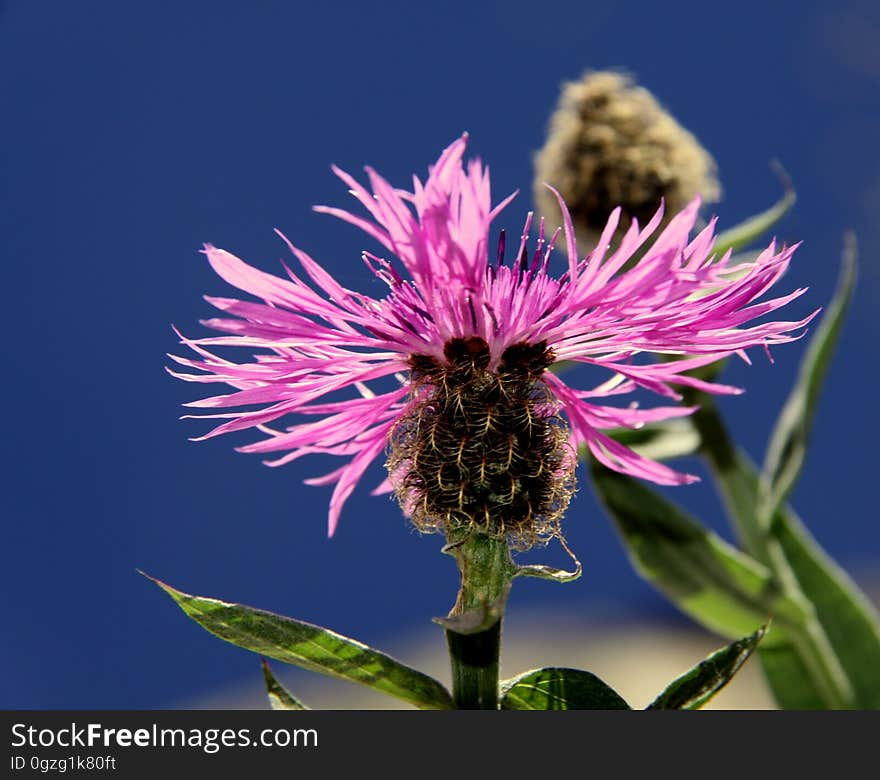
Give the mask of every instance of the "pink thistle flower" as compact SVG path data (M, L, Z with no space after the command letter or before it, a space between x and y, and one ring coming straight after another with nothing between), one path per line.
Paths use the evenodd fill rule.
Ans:
M404 441L388 462L390 475L373 493L396 491L407 513L441 529L461 512L545 517L544 533L551 532L569 497L574 452L583 444L608 468L665 485L691 483L698 478L640 456L602 432L688 415L694 409L675 405L650 408L611 405L604 400L642 389L679 401L675 386L688 386L715 394L740 393L740 389L691 377L685 372L754 347L791 342L816 313L798 321L751 322L798 298L806 289L754 304L785 272L796 246L777 249L774 242L753 260L732 266L729 252L719 258L712 254L715 219L691 240L699 199L676 215L632 268L623 269L654 233L663 218L662 207L643 229L634 221L613 253L609 244L618 227L620 209L613 211L595 249L580 258L569 214L560 197L568 267L559 277L551 274L548 263L560 229L548 238L541 221L533 253L527 248L532 215L528 214L513 263L505 264L503 231L495 258L489 259L489 226L516 193L492 207L488 170L477 159L463 165L466 134L443 151L423 184L414 176L412 192L394 188L371 168L366 169L372 193L345 172L333 168L370 216L359 216L337 208L315 207L358 227L375 239L397 262L364 251L363 260L389 290L380 300L346 289L305 252L284 239L309 282L285 265L286 280L258 270L227 251L206 244L204 251L212 267L228 283L261 301L206 297L224 315L202 323L226 336L182 340L197 356L171 358L198 373L170 373L186 381L226 384L235 391L186 404L195 408L232 410L200 416L227 420L199 439L251 428L266 436L238 450L276 456L266 463L275 467L316 452L345 457L343 466L307 484L335 485L329 505L329 534L334 534L343 505L370 464L399 438ZM575 389L545 368L562 359L606 369L609 380L589 390ZM240 364L216 355L214 347L241 347L265 351ZM279 430L270 425L291 413L307 419ZM378 393L375 380L397 377L394 388ZM468 484L484 480L482 498L467 495ZM440 445L447 424L461 428ZM659 362L656 354L687 356L672 362ZM560 456L560 430L571 449Z

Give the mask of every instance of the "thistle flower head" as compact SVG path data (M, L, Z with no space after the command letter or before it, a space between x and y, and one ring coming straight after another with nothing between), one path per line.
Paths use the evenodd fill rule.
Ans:
M405 511L422 530L479 529L525 547L555 534L573 489L574 454L583 444L608 467L662 484L689 483L697 478L635 454L602 431L688 415L693 409L671 404L648 408L613 403L639 387L672 401L680 398L674 387L688 386L714 393L737 393L736 388L691 377L687 371L749 348L791 341L809 320L752 323L802 294L803 290L754 304L786 270L795 247L769 247L750 262L732 267L729 254L713 256L714 222L690 239L700 201L694 200L672 219L633 269L620 271L658 228L665 215L661 207L642 228L634 219L613 252L609 246L622 214L614 209L596 246L585 257L578 254L571 217L557 194L568 251L562 274L551 271L551 254L560 230L548 236L541 221L530 244L531 213L512 253L502 230L495 252L489 246L490 225L513 196L492 206L488 171L477 159L463 165L466 135L448 146L423 182L414 178L411 191L396 188L368 167L369 190L342 170L336 170L368 216L328 207L316 208L361 228L382 247L384 257L365 251L363 261L387 289L379 299L342 287L314 258L282 237L300 266L282 278L254 268L225 250L205 246L208 262L224 280L257 300L208 297L222 315L203 323L224 335L183 341L196 355L172 358L194 373L171 372L185 381L226 384L234 391L190 403L193 408L226 410L201 416L225 420L200 439L249 428L264 436L239 450L269 456L268 465L278 466L317 452L342 457L341 467L308 483L335 486L330 500L329 528L332 535L344 504L369 465L388 451L389 477L374 492L395 491ZM594 366L606 373L602 384L577 389L546 369L562 359ZM258 353L237 362L217 355L216 347L242 347ZM658 360L657 352L685 357L672 363Z
M718 201L721 192L714 160L693 135L679 124L658 102L648 90L635 84L628 75L612 71L588 71L577 81L566 83L562 88L556 109L550 119L546 143L535 157L534 195L539 213L550 219L558 219L557 201L544 185L548 183L558 189L570 210L577 237L583 242L595 243L613 209L620 206L622 212L621 225L626 226L633 217L646 223L663 200L670 218L698 195L706 202Z

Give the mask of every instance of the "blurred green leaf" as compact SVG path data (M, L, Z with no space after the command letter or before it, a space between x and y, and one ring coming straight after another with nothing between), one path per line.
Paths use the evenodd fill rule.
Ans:
M590 469L597 493L617 525L632 563L639 573L664 593L681 609L703 625L726 637L737 639L755 631L772 617L782 620L799 620L798 606L786 601L776 587L768 569L723 540L639 481L610 470L593 461Z
M752 271L754 263L764 250L749 250L751 251L738 252L732 255L729 260L726 269L720 272L726 282L730 283L738 281L746 276ZM706 287L691 294L691 300L697 300L715 294L717 289L710 287Z
M692 418L700 431L706 455L732 521L747 552L770 567L779 586L806 606L804 623L800 626L775 624L758 651L768 679L780 706L800 709L839 707L880 708L880 621L874 608L847 575L830 559L785 502L776 509L766 531L757 524L759 473L749 457L734 447L712 399L700 394L687 400L702 405Z
M712 654L682 676L674 680L646 709L699 709L728 683L751 655L765 634L766 628L762 627L749 636L738 640Z
M605 431L610 437L633 450L644 457L654 460L667 460L694 454L700 447L700 437L693 425L687 418L679 418L657 423L651 423L637 429L618 428ZM583 444L580 454L581 459L585 459L589 451Z
M701 440L700 452L708 462L744 551L766 567L776 587L789 601L800 605L801 621L776 622L757 651L778 702L785 708L880 707L880 631L876 611L844 573L825 554L784 501L802 463L806 438L821 383L854 282L855 248L852 238L848 238L837 292L805 358L788 415L783 415L774 437L773 451L766 459L774 490L759 494L762 485L756 468L733 442L711 396L685 387L684 403L699 407L690 418ZM764 517L759 503L763 497Z
M766 524L779 505L786 499L798 478L805 459L809 434L822 384L826 375L834 348L838 339L855 284L857 251L854 234L848 234L845 239L841 270L835 294L825 311L802 361L796 383L779 416L768 446L762 477L762 491L759 505L761 521Z
M735 251L746 247L775 225L790 209L795 203L796 195L793 189L788 189L783 197L778 202L768 209L719 234L716 239L713 250L719 257L729 249Z
M243 605L183 593L156 579L150 578L165 591L187 615L207 630L228 642L260 654L313 671L362 684L409 702L422 709L452 709L453 704L450 694L438 681L368 646L324 628Z
M855 708L880 710L880 617L866 597L839 566L828 556L790 509L783 505L773 518L772 535L780 546L802 592L815 610L815 615L852 688Z
M275 677L265 659L262 659L262 666L266 687L268 697L270 705L273 710L307 710L308 708L288 691Z
M530 671L501 684L501 708L508 710L585 710L630 709L626 701L609 686L592 673L576 669L550 667Z
M771 646L763 646L759 648L758 655L763 671L776 703L784 710L824 710L829 706L821 692L813 682L811 673L795 646L789 640L785 639ZM778 629L771 628L771 632Z

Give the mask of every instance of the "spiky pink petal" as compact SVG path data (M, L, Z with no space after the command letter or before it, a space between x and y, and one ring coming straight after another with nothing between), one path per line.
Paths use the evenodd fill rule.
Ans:
M805 289L759 301L784 275L796 247L769 246L752 261L735 264L730 254L714 255L715 219L691 239L700 204L696 199L655 236L663 216L662 206L644 228L633 222L616 248L611 246L621 214L613 211L595 249L579 256L570 216L559 194L568 267L560 277L552 274L549 262L559 231L548 237L541 222L534 252L528 253L531 213L526 219L515 258L490 255L489 226L514 195L492 207L489 171L477 160L462 162L468 137L462 136L445 149L423 182L414 177L411 191L396 188L368 167L369 189L337 167L333 169L366 212L366 217L333 207L317 206L316 210L357 226L389 253L388 258L365 252L363 258L373 274L388 286L388 294L378 299L344 288L324 267L278 232L305 277L284 264L285 279L256 269L230 253L207 244L204 251L212 267L228 284L258 299L206 298L222 314L202 323L225 335L199 339L179 338L197 357L170 357L187 371L168 371L187 382L222 382L234 391L189 403L191 408L227 410L198 416L226 420L199 439L250 428L267 437L239 448L243 452L279 455L266 463L278 466L317 452L347 458L344 466L308 484L335 484L330 502L329 531L334 532L342 507L367 468L385 449L391 429L411 404L410 359L417 354L444 361L444 345L452 338L480 337L490 347L492 371L509 345L545 342L556 358L600 368L610 378L591 390L577 390L550 373L543 378L570 422L573 447L585 446L607 467L662 484L684 484L697 479L636 454L601 431L617 427L633 427L686 415L694 408L679 406L612 406L596 402L642 390L678 401L682 385L715 394L737 394L739 388L690 376L687 371L735 354L748 361L746 349L794 341L817 312L791 321L754 322L792 303ZM250 360L235 362L217 356L213 348L243 347L257 351ZM301 420L281 431L269 426L292 415ZM395 376L396 387L370 388ZM391 490L387 479L373 493ZM664 362L657 354L680 358Z

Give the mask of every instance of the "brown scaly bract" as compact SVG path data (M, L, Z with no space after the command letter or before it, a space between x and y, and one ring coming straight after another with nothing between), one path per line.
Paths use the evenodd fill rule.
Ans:
M508 537L513 547L526 548L559 534L559 523L574 490L572 453L567 444L570 432L541 376L554 359L545 342L514 344L506 349L496 371L489 371L490 350L483 338L453 338L444 345L445 364L429 356L414 355L411 361L411 374L418 402L393 429L388 467L402 504L419 530L448 532L474 530L496 537Z

